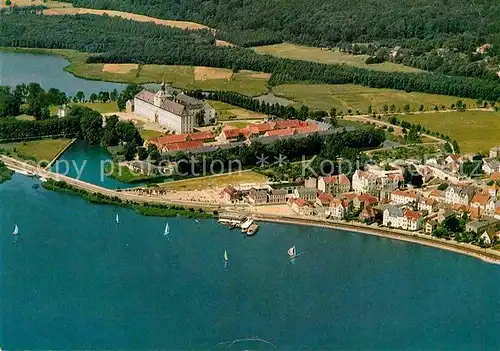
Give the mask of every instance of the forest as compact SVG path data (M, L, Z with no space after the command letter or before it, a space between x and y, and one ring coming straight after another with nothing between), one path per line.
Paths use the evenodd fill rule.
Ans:
M425 73L380 72L344 65L325 64L296 60L292 60L257 54L250 50L238 47L218 47L214 45L214 39L208 31L190 31L160 26L150 23L140 23L123 19L92 15L62 16L46 16L27 13L20 14L15 13L4 13L0 22L0 31L4 34L0 38L0 46L73 49L95 54L88 59L88 63L143 63L154 64L207 66L229 68L236 71L242 69L271 73L270 85L304 82L311 83L342 84L352 83L377 88L386 88L467 97L492 101L497 101L500 96L500 85L496 81Z
M342 1L320 0L301 1L259 0L246 1L238 0L185 0L181 1L167 0L68 0L76 6L127 11L167 19L178 19L195 21L220 29L220 35L227 35L234 42L241 45L247 42L277 42L283 40L317 46L330 47L341 41L362 43L385 40L451 38L468 32L478 41L500 43L500 3L496 0L414 0L410 1L392 0L350 0Z

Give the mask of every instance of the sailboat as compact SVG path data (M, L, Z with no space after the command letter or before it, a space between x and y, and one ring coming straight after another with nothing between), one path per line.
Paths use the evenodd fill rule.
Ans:
M116 218L116 223L119 224L119 217L117 213Z
M224 253L224 265L226 268L228 261L228 257L227 250L225 250Z
M288 254L290 257L290 259L294 259L297 255L296 254L296 249L294 245L293 247L292 247L288 250Z
M13 233L11 234L15 236L18 235L19 231L19 229L16 223Z
M165 228L164 235L164 236L168 236L170 231L169 226L169 224L167 223Z

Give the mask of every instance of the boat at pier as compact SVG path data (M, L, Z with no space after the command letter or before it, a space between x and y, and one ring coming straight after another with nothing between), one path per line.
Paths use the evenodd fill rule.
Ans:
M243 233L247 233L248 229L250 228L253 223L253 219L247 219L246 221L241 224L241 232Z
M258 230L259 227L257 223L252 223L246 232L247 237L248 236L252 236L255 235Z

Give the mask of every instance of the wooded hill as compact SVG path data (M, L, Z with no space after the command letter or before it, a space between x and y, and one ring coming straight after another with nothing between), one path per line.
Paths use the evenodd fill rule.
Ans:
M250 0L105 0L68 0L75 6L119 10L168 19L193 20L220 29L235 42L261 41L276 42L283 40L317 46L332 46L341 41L362 43L387 40L422 39L428 40L456 38L468 33L479 42L500 42L500 2L496 0L348 0L341 1L323 0Z
M208 31L189 31L147 23L141 23L114 17L92 15L46 16L26 13L1 14L0 23L0 46L19 47L73 49L93 53L88 62L93 63L132 63L205 66L229 68L235 70L244 69L273 74L268 84L275 85L293 82L306 82L336 84L352 83L377 88L390 88L408 91L415 91L497 101L500 96L500 84L494 81L426 73L381 72L343 65L323 64L304 61L284 59L266 55L261 55L247 49L238 47L216 47Z

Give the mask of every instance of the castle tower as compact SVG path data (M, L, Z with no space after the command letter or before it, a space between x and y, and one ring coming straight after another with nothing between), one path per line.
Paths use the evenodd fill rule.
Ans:
M165 84L166 83L162 82L160 89L155 95L154 100L154 105L158 107L162 106L165 101L171 97L166 91Z

